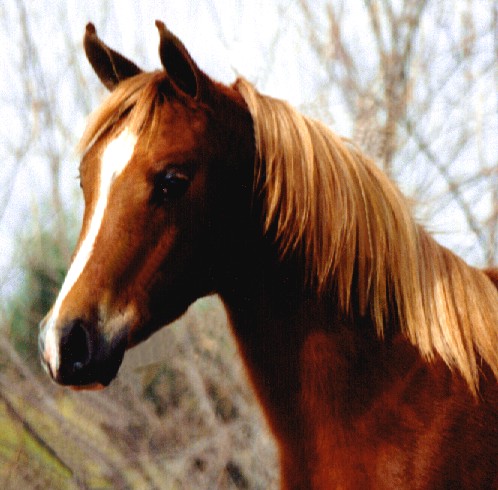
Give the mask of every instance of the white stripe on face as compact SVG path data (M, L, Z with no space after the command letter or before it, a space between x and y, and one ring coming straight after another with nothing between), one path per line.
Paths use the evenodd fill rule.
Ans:
M124 170L131 160L138 137L126 128L115 139L110 142L102 153L100 165L100 180L97 200L86 235L79 248L66 276L48 321L45 340L45 361L50 364L53 374L57 372L59 365L58 335L55 328L62 304L82 273L91 256L104 216L113 182Z

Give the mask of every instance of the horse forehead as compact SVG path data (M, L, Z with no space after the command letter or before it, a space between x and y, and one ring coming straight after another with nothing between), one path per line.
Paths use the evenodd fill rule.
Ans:
M105 178L117 173L121 173L130 161L137 144L138 138L127 126L117 131L111 136L106 137L92 145L85 152L80 163L80 176L94 186L99 186Z
M114 135L104 142L95 155L97 159L96 164L84 165L90 171L89 167L93 165L94 176L92 180L102 191L104 187L112 186L116 177L123 173L128 167L132 167L136 170L144 169L150 164L154 166L154 162L162 162L169 159L182 160L182 155L189 159L194 158L200 148L206 145L207 118L203 111L189 109L180 104L164 104L161 108L161 114L155 124L151 124L142 129L138 135L127 126L122 129L118 129ZM98 185L96 179L100 179Z
M137 146L138 136L127 127L125 127L117 133L101 143L95 148L90 150L84 157L80 167L81 178L89 192L90 201L87 202L87 207L90 212L88 219L92 216L98 203L107 205L107 201L112 187L116 180L125 170L130 165Z
M191 108L179 103L165 104L161 109L161 114L158 127L158 137L160 141L155 145L159 150L163 144L166 149L170 148L176 150L182 149L190 150L198 146L203 142L203 135L205 138L208 128L208 122L209 120L205 111L199 108Z
M129 128L124 128L118 135L109 141L103 150L100 160L100 170L101 186L105 183L111 184L115 177L122 173L131 160L138 139L136 134L129 130Z

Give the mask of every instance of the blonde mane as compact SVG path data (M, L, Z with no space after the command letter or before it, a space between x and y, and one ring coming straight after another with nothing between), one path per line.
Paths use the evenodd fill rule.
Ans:
M473 392L477 393L481 358L487 363L498 379L498 290L483 272L469 266L451 252L434 241L414 220L406 200L387 176L352 144L336 135L323 124L304 116L282 101L259 94L252 85L240 78L233 86L245 100L253 119L256 148L255 187L264 195L265 229L274 231L281 255L299 254L303 259L307 280L320 294L334 289L345 313L349 313L355 303L361 315L370 315L380 336L384 333L386 324L395 317L403 333L429 361L438 353L450 368L459 370Z

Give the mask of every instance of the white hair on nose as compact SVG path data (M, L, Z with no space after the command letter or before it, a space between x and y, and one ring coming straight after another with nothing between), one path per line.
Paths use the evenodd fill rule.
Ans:
M82 273L91 256L95 242L102 224L112 185L115 180L124 170L131 160L137 140L137 136L126 127L116 138L110 141L102 153L100 164L99 189L97 199L86 235L82 241L66 276L48 321L45 340L45 359L50 365L53 373L57 372L59 365L59 354L57 333L55 328L62 304Z

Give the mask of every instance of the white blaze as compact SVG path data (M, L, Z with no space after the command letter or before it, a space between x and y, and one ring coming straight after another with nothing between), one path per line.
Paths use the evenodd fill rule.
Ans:
M131 160L138 137L125 128L115 139L111 141L102 153L100 165L100 177L97 201L95 205L87 232L68 271L47 324L45 343L45 359L51 366L53 374L57 372L59 365L59 354L57 333L55 327L60 311L63 302L82 273L91 256L103 219L112 185L115 180L124 170Z

